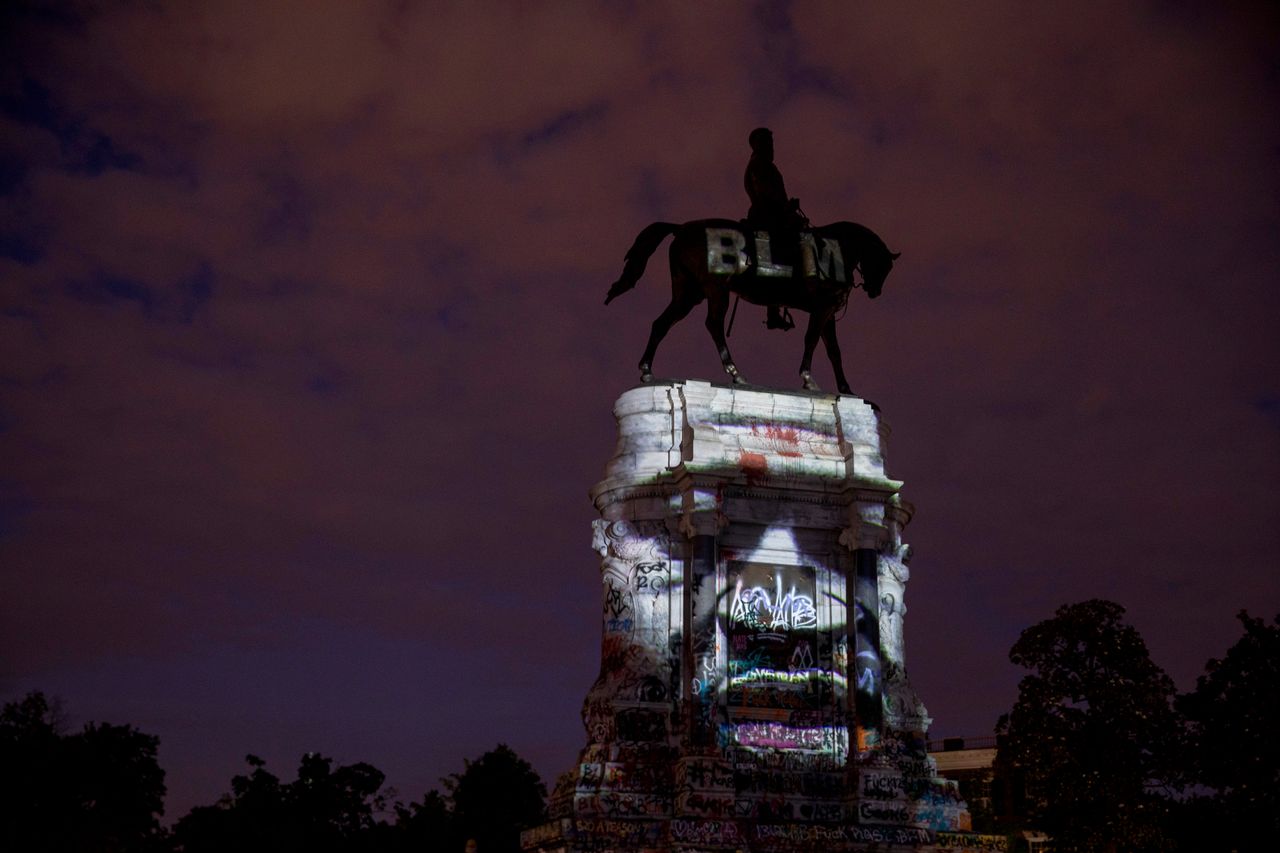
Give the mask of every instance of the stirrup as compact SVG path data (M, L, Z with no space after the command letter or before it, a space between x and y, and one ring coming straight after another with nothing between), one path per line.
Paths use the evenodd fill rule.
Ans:
M795 325L794 321L790 314L789 309L781 306L776 315L771 310L767 315L765 323L767 330L779 329L785 331L792 329Z

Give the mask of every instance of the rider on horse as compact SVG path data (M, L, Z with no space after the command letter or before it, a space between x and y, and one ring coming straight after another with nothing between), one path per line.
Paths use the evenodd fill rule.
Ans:
M808 226L808 221L800 214L798 199L788 197L781 174L774 162L773 138L770 129L762 127L752 131L748 138L752 152L744 177L744 186L752 204L746 217L748 224L757 229L772 233L780 233L786 243L793 244L799 231ZM787 330L795 326L789 316L783 314L778 304L770 304L768 308L767 328Z

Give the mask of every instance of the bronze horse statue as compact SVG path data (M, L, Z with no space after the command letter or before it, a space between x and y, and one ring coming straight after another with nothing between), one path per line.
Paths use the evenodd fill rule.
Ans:
M648 260L667 236L675 235L669 253L672 289L671 302L654 321L647 345L639 364L642 382L653 381L652 364L657 347L671 327L705 299L709 302L706 324L725 370L735 384L746 384L729 353L724 327L731 293L755 305L782 305L809 313L800 372L804 389L819 390L811 375L812 358L819 336L823 340L841 394L852 394L844 373L835 328L836 317L855 286L853 271L860 270L866 295L876 299L899 253L892 253L873 231L857 223L841 222L789 234L758 232L745 223L721 219L702 219L680 224L658 222L645 227L626 254L623 274L610 288L605 304L634 287L644 272Z

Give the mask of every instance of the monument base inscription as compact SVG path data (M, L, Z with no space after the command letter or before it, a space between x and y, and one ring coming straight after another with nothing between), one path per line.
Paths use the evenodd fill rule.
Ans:
M913 511L885 470L884 445L888 429L874 405L855 397L666 380L630 389L617 400L618 444L602 480L590 491L601 518L594 523L593 547L601 557L602 649L600 674L585 698L582 714L588 743L552 795L552 821L523 833L525 851L603 851L968 849L969 814L953 782L941 779L924 746L929 717L907 678L903 639L909 552L901 537Z

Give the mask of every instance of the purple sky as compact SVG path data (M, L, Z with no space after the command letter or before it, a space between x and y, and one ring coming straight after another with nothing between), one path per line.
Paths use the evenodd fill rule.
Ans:
M0 700L37 688L64 698L72 721L128 722L160 737L172 818L221 794L249 751L289 778L304 750L373 763L409 799L503 740L552 780L585 742L577 712L599 664L599 579L587 493L613 449L612 401L638 379L634 365L669 289L663 262L609 309L601 303L633 238L649 221L743 216L747 132L770 125L788 188L815 221L860 220L904 254L877 302L855 296L840 328L851 382L893 425L888 464L917 508L906 626L909 670L942 735L986 734L1014 699L1019 673L1005 657L1018 632L1069 601L1117 599L1182 690L1239 636L1238 609L1271 616L1280 608L1280 115L1277 12L1263 4L927 4L912 6L687 4L307 3L114 4L103 10L4 4L0 58ZM800 335L762 332L763 310L743 305L730 343L753 382L796 388ZM672 333L654 365L659 375L722 380L699 310Z

